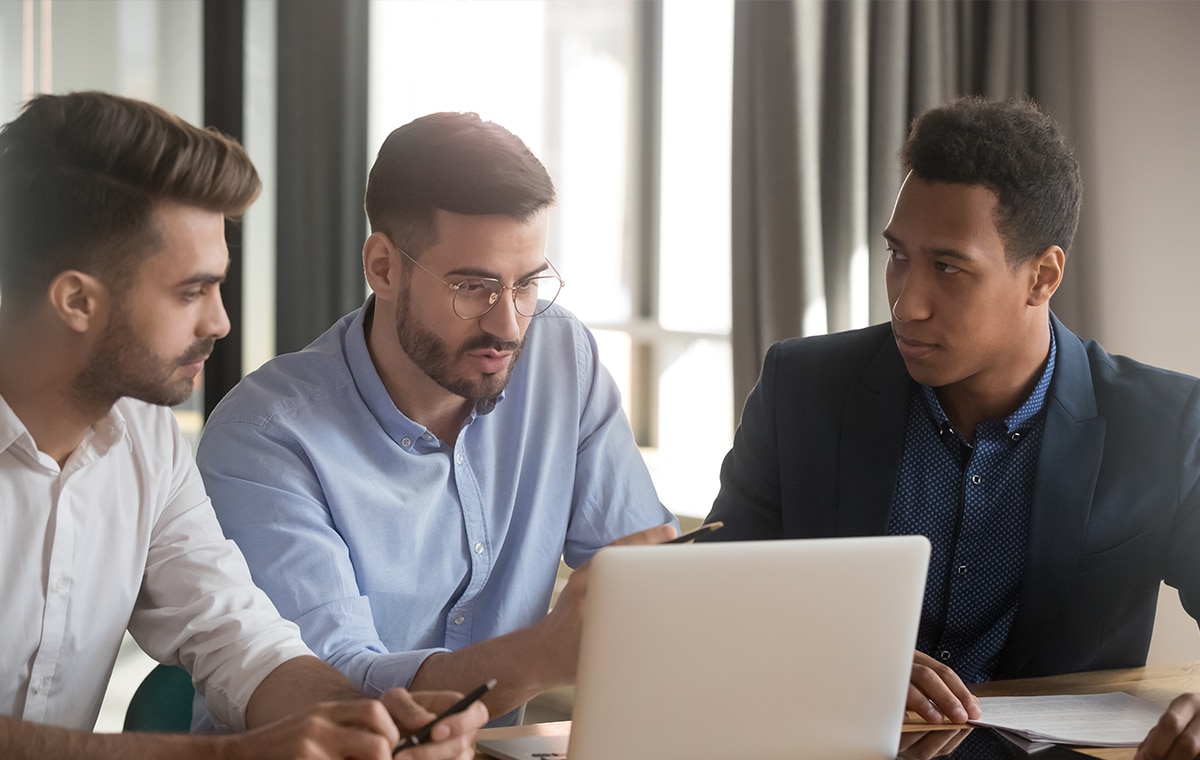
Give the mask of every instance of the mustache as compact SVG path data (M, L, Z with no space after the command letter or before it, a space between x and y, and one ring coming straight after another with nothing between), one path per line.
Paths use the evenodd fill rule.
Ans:
M206 338L198 341L182 356L179 362L182 365L192 364L205 359L210 356L215 346L216 338Z
M491 336L483 335L472 339L468 341L462 346L461 350L466 352L483 349L493 350L500 352L518 352L522 347L524 341L502 341Z

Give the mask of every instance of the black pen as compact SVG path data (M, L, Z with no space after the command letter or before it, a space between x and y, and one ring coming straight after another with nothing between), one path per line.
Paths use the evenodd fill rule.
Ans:
M723 522L719 521L715 521L703 525L689 532L668 541L665 543L686 543L705 533L717 530L723 526Z
M466 695L460 700L408 737L393 749L393 756L406 749L414 747L429 741L434 725L445 718L461 712L466 709L496 685L496 679L491 679Z

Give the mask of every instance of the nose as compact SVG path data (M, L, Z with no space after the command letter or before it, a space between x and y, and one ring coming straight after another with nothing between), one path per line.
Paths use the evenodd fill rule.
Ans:
M913 276L911 272L898 273L889 267L887 286L892 316L896 322L904 323L928 319L932 312L929 300L918 277Z
M502 341L509 342L520 340L521 335L521 321L529 318L523 318L516 312L515 303L515 292L507 290L501 294L492 308L479 318L480 325L484 331Z
M223 338L230 332L231 324L227 313L224 307L219 287L213 287L209 307L205 311L204 317L197 327L197 336L201 338L213 338L218 339Z

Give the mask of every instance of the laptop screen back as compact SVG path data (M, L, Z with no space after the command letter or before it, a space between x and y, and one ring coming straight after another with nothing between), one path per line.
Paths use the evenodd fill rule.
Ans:
M874 760L896 757L929 555L928 541L919 535L606 548L597 554L591 567L569 749L570 760L602 760L674 757L702 760L733 757Z

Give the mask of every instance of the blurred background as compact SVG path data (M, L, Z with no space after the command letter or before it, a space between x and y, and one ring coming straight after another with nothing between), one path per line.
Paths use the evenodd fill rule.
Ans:
M717 491L719 466L766 346L784 337L858 327L886 319L881 232L900 181L895 155L912 115L958 94L1032 95L1058 119L1079 154L1086 188L1081 228L1054 309L1074 331L1148 363L1200 375L1199 305L1200 259L1190 249L1200 185L1199 1L1179 0L0 0L0 121L8 122L34 93L103 89L155 102L195 123L215 126L243 140L265 179L264 196L229 233L234 264L225 295L236 328L209 363L200 393L177 411L184 428L197 437L206 411L244 374L278 353L299 349L366 296L358 254L367 230L360 199L373 153L390 130L432 110L475 111L520 135L546 164L559 189L548 254L569 284L559 300L593 328L665 505L683 516L703 517ZM1198 632L1166 589L1151 659L1200 659ZM149 665L129 641L99 730L119 730L123 702Z

